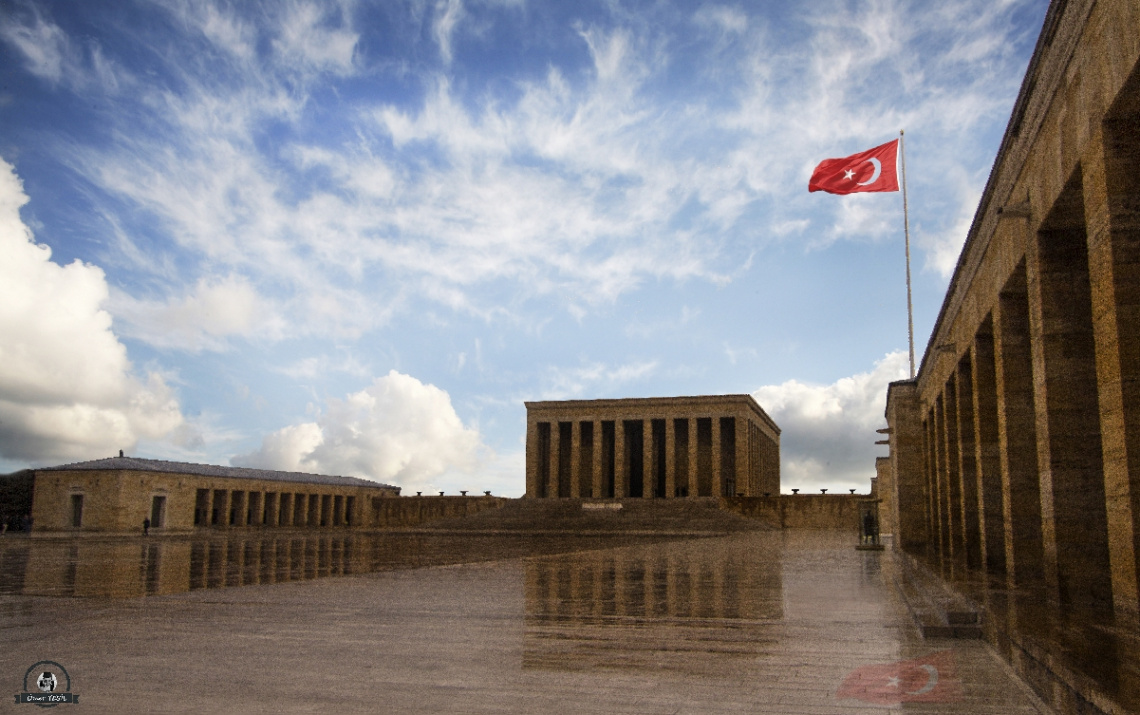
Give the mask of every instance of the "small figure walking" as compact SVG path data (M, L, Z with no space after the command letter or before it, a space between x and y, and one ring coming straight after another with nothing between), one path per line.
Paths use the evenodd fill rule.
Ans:
M871 544L877 544L876 532L876 525L874 517L869 510L865 515L863 521L864 543Z
M143 536L149 536L149 530L151 523L149 518L144 518L143 525Z

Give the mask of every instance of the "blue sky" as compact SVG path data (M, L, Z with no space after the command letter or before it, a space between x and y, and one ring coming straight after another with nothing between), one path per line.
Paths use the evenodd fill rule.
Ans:
M968 0L952 3L808 0L800 3L536 2L517 0L211 2L207 0L51 2L0 1L0 454L0 472L118 454L362 476L417 490L524 492L525 400L752 393L782 427L783 488L865 489L872 475L887 381L908 377L901 193L830 196L806 191L811 169L821 160L869 149L906 131L916 351L921 356L1007 121L1046 9L1046 0Z

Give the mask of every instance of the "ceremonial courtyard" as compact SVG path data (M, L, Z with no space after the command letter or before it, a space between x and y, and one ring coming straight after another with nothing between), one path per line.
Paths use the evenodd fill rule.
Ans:
M164 713L270 712L499 713L903 713L1048 713L980 639L922 639L894 584L896 563L890 551L855 551L855 531L753 529L718 536L660 537L628 535L548 537L441 533L234 535L196 541L10 539L0 543L0 603L6 643L0 661L9 697L21 691L20 677L35 661L50 660L66 668L79 701L75 712ZM81 597L84 570L101 561L122 580L142 585L124 597ZM164 594L157 564L179 551L200 554L187 568L200 570L190 590ZM64 574L57 582L23 587L32 570Z

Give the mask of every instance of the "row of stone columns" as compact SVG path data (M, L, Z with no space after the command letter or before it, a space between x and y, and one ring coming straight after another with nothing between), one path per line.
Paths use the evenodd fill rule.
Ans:
M199 489L197 493L195 526L235 527L252 526L350 526L359 523L355 497L336 494L269 492L217 489Z
M1140 565L1140 203L1140 139L1108 123L1090 142L1092 146L1044 218L1034 226L1024 216L1002 219L996 241L1024 245L1025 251L966 345L946 345L958 358L936 391L895 389L896 401L920 400L921 434L915 439L898 403L892 428L892 452L920 444L919 478L906 474L908 455L900 455L897 471L900 522L907 504L920 505L925 537L916 536L916 521L899 527L911 549L921 544L952 573L979 570L1007 578L1010 588L1040 591L1047 600L1100 619L1137 618Z
M756 426L743 418L715 416L711 417L552 421L535 420L528 424L528 494L544 497L590 497L594 498L708 496L756 495L766 483L777 493L779 484L778 447Z

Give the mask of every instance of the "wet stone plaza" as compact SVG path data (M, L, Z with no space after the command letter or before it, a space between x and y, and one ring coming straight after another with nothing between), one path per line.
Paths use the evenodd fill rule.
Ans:
M1034 713L1046 711L981 640L921 639L898 595L891 552L857 551L851 532L755 531L709 537L487 535L446 533L219 535L208 537L39 540L8 538L0 543L0 620L5 646L0 656L4 687L1 711L31 712L32 704L12 705L32 664L48 660L65 668L79 704L59 706L76 712L677 713Z

